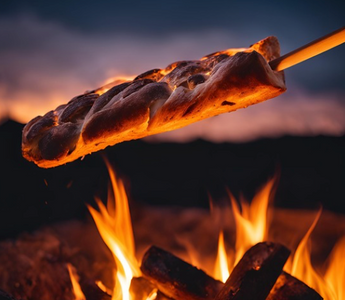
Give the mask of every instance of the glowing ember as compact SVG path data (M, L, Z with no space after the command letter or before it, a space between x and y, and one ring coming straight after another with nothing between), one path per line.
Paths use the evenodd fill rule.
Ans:
M86 299L83 293L79 284L79 278L75 269L71 264L67 264L67 266L71 281L73 290L75 296L75 300L86 300Z

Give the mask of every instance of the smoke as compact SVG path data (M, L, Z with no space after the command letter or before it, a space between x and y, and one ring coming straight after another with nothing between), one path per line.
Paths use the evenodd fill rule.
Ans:
M0 45L0 119L10 118L25 123L37 115L41 115L87 90L99 87L110 77L122 75L136 75L153 68L161 68L177 60L199 58L208 53L227 48L231 45L235 47L245 47L256 40L249 42L233 32L217 30L200 33L187 32L163 37L151 36L140 37L124 32L119 35L99 34L83 32L68 28L58 23L39 19L30 13L0 19L0 39L7 42ZM319 134L340 135L345 133L345 104L341 101L345 95L337 95L327 92L316 95L305 89L300 91L295 84L288 84L288 92L284 95L256 106L203 121L179 130L151 137L150 141L187 141L196 138L202 138L218 142L225 141L243 141L257 138L278 136L286 134L299 135L315 135Z

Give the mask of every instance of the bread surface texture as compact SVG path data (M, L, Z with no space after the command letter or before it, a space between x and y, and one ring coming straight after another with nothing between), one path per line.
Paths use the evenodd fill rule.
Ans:
M103 149L118 143L180 128L201 120L224 113L229 112L276 97L286 90L283 72L273 71L267 63L280 56L280 50L277 38L269 37L247 48L241 49L230 49L210 54L198 60L176 62L163 69L154 69L137 76L134 80L116 85L105 91L101 88L75 97L66 104L59 106L54 110L33 119L24 127L22 137L22 153L27 160L32 161L42 168L49 168L68 163L86 155Z

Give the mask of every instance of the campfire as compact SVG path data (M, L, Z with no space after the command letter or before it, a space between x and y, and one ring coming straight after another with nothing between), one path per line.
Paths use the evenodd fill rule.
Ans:
M289 249L278 243L266 242L269 238L269 229L268 212L270 197L275 180L270 180L258 193L250 205L244 200L238 203L229 192L229 196L236 229L235 238L235 244L229 250L225 245L223 228L219 234L217 255L213 254L216 258L213 263L204 263L209 259L203 258L198 263L192 253L186 253L190 262L195 261L195 266L186 262L166 251L154 246L147 250L140 264L136 258L130 216L126 196L122 182L116 178L114 173L108 164L113 186L115 203L109 202L107 208L98 200L99 212L89 206L91 214L104 241L112 252L117 268L115 273L116 281L112 294L112 299L141 299L134 294L136 290L146 290L146 299L155 299L161 294L173 299L267 299L311 299L322 299L313 289L317 291L326 299L342 299L342 292L345 272L336 267L345 264L345 258L341 254L345 249L344 239L339 241L332 252L328 268L320 276L311 263L311 253L308 244L310 236L320 217L321 210L315 214L315 219L291 256ZM132 278L140 275L144 277L135 278L131 286ZM291 240L284 243L291 244ZM300 281L305 282L310 288Z
M2 270L1 280L4 293L3 299L35 299L40 294L42 299L74 299L82 300L113 299L135 300L158 299L326 299L344 299L343 283L345 279L344 264L345 239L339 239L329 257L326 268L320 262L325 260L324 253L320 255L320 249L310 249L311 236L322 214L321 210L302 215L296 219L296 213L272 208L272 198L276 179L271 179L255 196L250 204L243 199L239 202L229 193L228 204L220 206L211 200L211 211L177 211L172 209L164 211L143 207L133 207L134 229L133 233L130 210L123 183L107 162L112 185L109 189L107 206L96 198L98 208L88 207L98 230L97 234L93 224L66 224L54 230L44 230L33 235L20 238L14 244L6 242L1 243L2 254L7 250L7 259L19 263L20 275L14 270ZM297 219L306 221L299 224L300 232L290 231Z

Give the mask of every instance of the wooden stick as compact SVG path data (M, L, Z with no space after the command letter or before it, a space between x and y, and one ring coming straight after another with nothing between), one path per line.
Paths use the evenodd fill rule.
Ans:
M272 70L279 71L286 69L297 64L324 52L333 48L345 42L345 27L343 27L329 34L307 44L297 49L269 62L270 67L271 66Z

